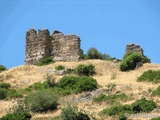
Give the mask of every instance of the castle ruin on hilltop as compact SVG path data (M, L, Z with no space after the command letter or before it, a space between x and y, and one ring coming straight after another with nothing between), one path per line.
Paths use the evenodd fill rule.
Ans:
M132 43L130 45L129 43L126 47L126 53L131 52L138 52L142 54L143 55L144 55L143 52L143 50L140 45L139 45Z
M42 30L38 30L38 35L36 31L36 30L32 28L26 33L26 47L25 64L28 65L33 65L40 61L41 59L49 57L53 58L53 60L60 61L78 61L80 58L80 39L78 36L74 35L65 35L58 31L54 31L53 34L50 35L50 33L48 29Z

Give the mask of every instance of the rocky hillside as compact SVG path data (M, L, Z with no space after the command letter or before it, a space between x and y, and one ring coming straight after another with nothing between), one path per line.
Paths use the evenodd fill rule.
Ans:
M122 104L129 104L143 97L145 97L149 100L153 100L155 102L159 105L160 105L160 101L159 97L151 97L150 95L152 90L154 90L160 85L147 82L137 82L137 78L145 71L150 70L160 70L160 65L147 63L138 69L132 71L124 72L119 71L119 65L118 63L114 63L110 61L96 60L84 60L86 61L72 62L57 62L49 65L43 66L24 66L24 65L12 68L8 70L1 73L0 74L0 82L6 82L11 84L11 87L18 90L26 88L31 85L32 85L37 82L44 82L44 76L47 74L53 74L56 79L56 83L57 82L64 76L64 73L55 71L55 67L59 65L62 65L66 67L64 68L74 68L80 64L86 64L91 63L95 66L96 74L92 76L92 77L96 79L99 85L99 89L88 93L84 93L62 97L59 101L59 103L58 110L52 111L45 113L37 114L31 118L34 120L43 120L48 120L48 118L52 118L56 116L60 115L61 110L65 105L68 101L74 103L76 103L79 107L83 109L89 114L94 114L95 117L100 120L102 119L106 120L107 119L117 119L110 117L106 116L102 116L100 115L100 111L110 106L112 106L103 101L101 104L93 102L93 98L100 93L108 94L106 92L106 85L112 83L116 85L115 89L112 92L112 94L117 93L124 93L130 98L124 101L121 101ZM10 100L1 100L0 103L0 117L4 116L7 112L7 110L16 100L17 99L12 99ZM160 115L157 111L153 111L152 113L159 115ZM90 94L90 97L86 97L88 96L85 94ZM137 119L141 119L143 118L139 118ZM144 119L148 119L150 118L146 118Z

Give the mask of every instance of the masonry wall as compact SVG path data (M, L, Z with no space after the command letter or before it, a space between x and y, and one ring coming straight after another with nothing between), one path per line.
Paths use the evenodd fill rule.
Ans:
M37 30L31 29L26 33L26 53L25 64L35 64L43 58L48 57L52 57L54 60L59 61L78 61L80 58L80 39L78 36L74 35L65 35L60 32L53 33L51 36L48 29L42 30L38 30L38 35L36 31Z
M52 34L52 47L53 45L52 53L53 59L57 61L78 61L80 58L80 38L78 36L74 35L65 35L61 33L55 33L57 34Z
M137 45L133 43L132 44L128 44L126 47L126 53L131 52L138 52L142 54L143 56L143 50L140 45Z

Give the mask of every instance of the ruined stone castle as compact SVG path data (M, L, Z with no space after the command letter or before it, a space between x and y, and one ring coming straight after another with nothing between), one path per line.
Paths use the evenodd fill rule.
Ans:
M143 56L143 50L140 45L139 45L132 43L130 45L129 43L126 47L126 53L131 52L138 52L142 54Z
M80 58L80 39L78 36L74 35L65 35L58 31L54 31L53 34L50 35L50 33L48 29L42 30L38 30L38 34L37 34L36 30L33 28L26 32L26 49L25 64L28 65L36 64L38 62L42 59L45 58L50 57L54 60L59 61L78 61Z

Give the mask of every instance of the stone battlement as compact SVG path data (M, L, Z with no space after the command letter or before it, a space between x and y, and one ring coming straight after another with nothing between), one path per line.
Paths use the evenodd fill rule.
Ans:
M50 33L48 29L42 30L38 30L38 35L37 32L35 29L31 28L30 30L26 32L26 53L25 64L32 65L30 64L35 64L39 61L44 58L49 57L53 58L53 60L60 61L78 61L80 58L80 39L78 36L74 35L65 35L62 33L58 31L54 31L53 34L50 35Z

